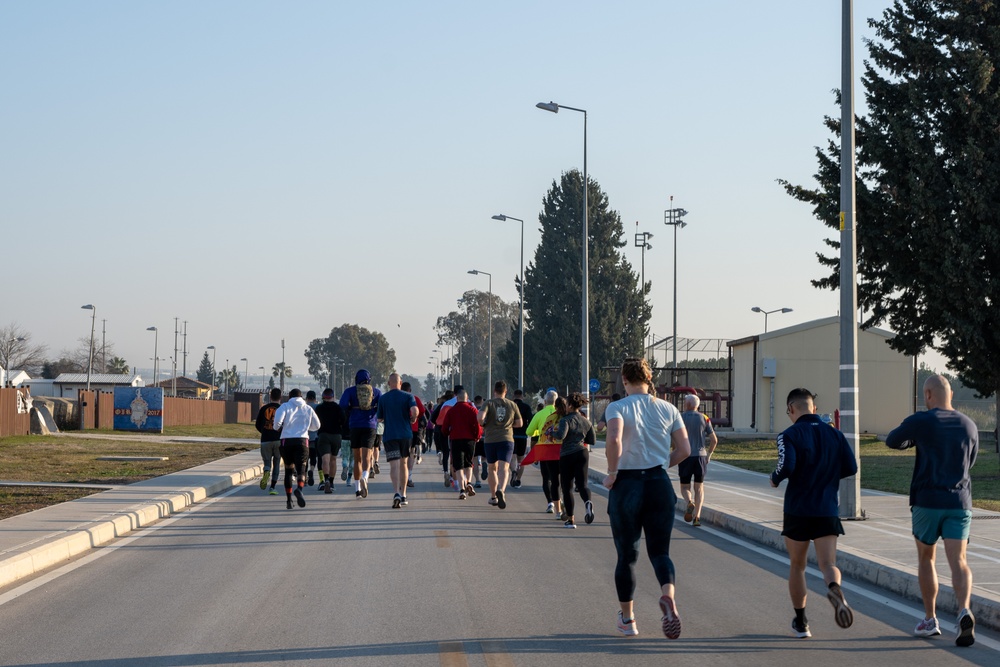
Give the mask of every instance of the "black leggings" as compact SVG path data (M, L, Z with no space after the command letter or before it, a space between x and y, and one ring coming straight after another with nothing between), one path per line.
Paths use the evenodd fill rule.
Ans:
M561 457L558 463L562 490L564 511L569 516L574 516L575 499L573 492L573 486L574 482L581 498L585 502L589 501L591 497L588 485L589 452L585 449Z
M547 501L552 503L560 501L559 480L559 460L554 461L540 461L540 468L542 479L543 492Z
M305 484L304 472L308 458L308 438L290 438L281 440L281 454L285 467L284 488L287 495L292 494L292 474L296 476L297 484L299 489L304 488Z
M439 430L435 428L434 435L434 439L437 451L442 454L442 464L443 472L448 473L450 470L450 450L449 439Z

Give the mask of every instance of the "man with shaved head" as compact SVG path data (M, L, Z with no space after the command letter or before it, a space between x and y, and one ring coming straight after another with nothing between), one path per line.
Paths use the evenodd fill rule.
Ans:
M704 480L709 460L716 447L718 440L708 416L698 410L700 403L699 397L694 394L687 394L684 399L684 411L681 416L687 430L692 454L678 465L678 474L683 498L688 502L683 519L695 527L701 526L700 517L704 500Z
M413 395L401 389L401 376L394 372L388 378L389 391L381 395L376 414L377 420L384 425L383 443L390 466L390 475L394 490L392 506L395 510L408 503L405 497L407 485L408 468L407 459L410 454L412 439L412 424L416 422L418 415L418 408Z
M958 646L971 646L974 642L975 619L969 609L972 581L972 574L966 560L966 548L970 533L972 513L970 468L975 464L978 448L978 430L972 420L952 407L952 391L947 377L938 374L928 377L923 386L924 399L927 410L911 415L887 436L886 445L895 449L917 448L909 497L911 507L912 527L918 554L918 575L926 617L913 631L916 636L928 637L942 634L935 614L938 584L935 566L936 545L939 538L943 538L945 553L951 569L953 589L958 607L958 631L955 642Z

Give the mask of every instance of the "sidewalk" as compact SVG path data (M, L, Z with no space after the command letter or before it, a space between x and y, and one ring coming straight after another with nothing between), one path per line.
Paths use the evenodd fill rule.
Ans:
M845 576L866 582L917 602L921 600L916 567L916 551L911 530L908 496L863 490L861 501L867 520L844 522L845 535L838 540L838 565ZM780 534L782 528L784 483L778 490L771 487L765 474L748 471L715 461L709 464L705 485L705 500L701 520L704 525L710 525L784 553L784 539ZM971 608L978 624L996 630L1000 629L1000 513L975 509L973 513L972 535L967 555L974 581ZM939 542L937 562L940 590L937 603L939 614L947 617L957 613L947 560ZM606 475L607 465L604 448L596 448L591 451L590 476L593 484L600 484ZM678 514L682 514L687 505L680 496L676 472L674 468L668 471L678 495ZM814 554L810 549L810 561L815 564Z
M257 451L251 451L175 473L107 491L0 521L0 589L168 516L202 500L260 476L263 468ZM909 509L906 496L864 490L861 502L868 518L864 521L845 522L846 534L838 542L838 564L846 576L872 584L915 601L921 599L916 576L916 555L910 528ZM702 522L784 552L781 530L783 489L771 489L765 476L713 461L709 468ZM972 607L978 624L1000 631L1000 513L974 510L972 540L967 555L974 579ZM944 616L955 612L944 548L939 546L938 571L941 583L938 605ZM590 476L596 486L603 480L607 466L603 448L591 451ZM679 491L674 469L669 473ZM684 502L678 498L678 509L683 512Z

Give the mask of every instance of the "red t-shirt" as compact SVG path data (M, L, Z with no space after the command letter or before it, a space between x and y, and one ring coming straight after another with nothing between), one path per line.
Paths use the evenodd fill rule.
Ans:
M482 434L482 428L478 420L478 412L473 404L469 402L459 402L448 411L443 420L442 427L442 432L453 440L478 440Z
M420 417L426 414L425 408L420 398L415 395L414 396L418 410L417 420L413 422L412 427L412 432L416 434L419 430L419 425Z

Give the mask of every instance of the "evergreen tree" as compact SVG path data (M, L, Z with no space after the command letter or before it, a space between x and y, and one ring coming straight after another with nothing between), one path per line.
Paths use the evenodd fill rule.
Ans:
M203 353L203 357L198 368L196 375L197 380L206 384L212 384L213 374L212 364L207 351Z
M1000 8L994 2L947 0L898 0L877 19L869 20L878 37L868 43L869 57L863 79L870 116L858 120L858 223L859 302L868 315L864 327L886 322L898 333L889 345L909 355L932 346L940 350L965 383L988 396L1000 389L1000 369L996 352L1000 347L1000 330L995 326L1000 290L1000 207L1000 72ZM839 192L839 156L830 145L820 155L817 191L784 184L791 195L812 204L817 216L836 229ZM821 257L821 263L834 268L832 275L814 283L835 289L839 281L835 257ZM826 125L839 134L839 123L827 119Z
M525 272L525 388L529 393L550 386L580 390L582 262L581 233L583 198L583 178L579 171L573 170L562 174L543 199L543 209L539 216L542 235L541 242ZM624 357L641 354L652 307L640 292L639 278L621 251L626 245L621 217L610 207L609 198L592 178L588 184L589 290L589 358L592 378L604 375L603 368L619 366ZM516 313L512 328L514 333L501 353L501 359L511 368L517 367Z

